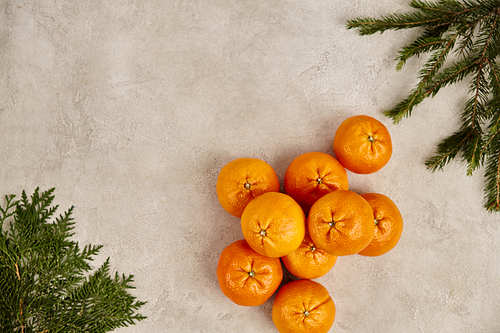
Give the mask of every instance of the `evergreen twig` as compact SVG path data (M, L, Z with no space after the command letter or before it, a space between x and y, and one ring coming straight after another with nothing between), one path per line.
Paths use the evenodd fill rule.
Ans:
M441 0L433 1L411 0L410 5L414 10L408 13L387 15L380 18L356 18L347 22L347 29L357 28L361 36L389 30L417 28L421 30L421 35L408 45L403 47L396 58L396 69L400 70L411 57L430 54L419 75L419 82L407 97L390 110L383 112L397 124L405 117L409 117L416 106L428 97L433 97L444 87L466 79L470 79L468 98L461 114L461 128L440 142L434 155L425 162L430 171L440 170L454 158L460 157L467 167L467 175L472 175L474 171L483 166L486 166L484 191L485 201L484 206L489 212L500 210L500 67L497 62L500 52L500 0ZM446 60L453 51L458 60L445 67Z
M89 263L103 246L86 245L81 251L77 242L72 241L74 223L71 217L73 207L56 218L51 220L59 206L52 206L54 188L41 192L37 188L30 199L23 190L21 200L16 200L14 195L6 196L6 206L0 208L0 332L40 333L108 332L120 327L131 325L146 318L135 311L146 303L137 300L127 291L132 288L133 276L115 275L113 279L109 273L109 257L97 271L93 272Z

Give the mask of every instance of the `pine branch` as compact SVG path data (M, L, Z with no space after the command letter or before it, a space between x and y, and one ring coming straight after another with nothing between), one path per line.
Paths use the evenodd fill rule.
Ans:
M479 60L475 58L470 58L457 62L456 62L436 75L435 76L432 81L429 82L424 93L426 97L433 97L443 88L463 80L464 78L473 73L477 66Z
M442 142L438 144L437 150L436 154L425 162L426 165L430 170L435 171L442 168L457 156L470 139L470 131L467 129L463 129L457 132L443 140Z
M103 246L86 245L81 251L77 242L72 241L74 222L71 216L73 207L51 221L58 206L52 206L54 188L40 193L38 187L29 199L23 190L20 201L13 201L14 196L6 197L6 208L0 208L0 221L2 225L8 221L8 228L0 234L0 314L0 332L107 332L119 327L131 325L146 318L135 312L146 303L135 300L127 291L132 288L132 275L112 278L109 273L109 258L97 271L86 276L92 269L89 263Z
M382 33L388 30L399 30L420 27L425 27L431 29L435 29L441 26L449 26L455 23L475 21L484 15L484 8L482 5L472 1L456 1L442 0L434 3L415 0L411 0L410 6L420 11L416 11L402 14L395 14L383 16L379 19L371 18L357 18L347 21L347 29L358 28L360 35L370 35L378 32Z
M394 14L389 16L385 16L380 19L366 18L357 18L349 21L347 27L348 29L355 28L360 28L360 35L370 35L378 32L382 33L388 30L399 30L406 29L409 27L421 27L432 23L437 25L444 19L440 18L427 18L417 13L412 13L408 14Z
M414 42L409 45L404 47L399 53L399 55L396 59L397 62L396 67L397 70L401 70L404 65L405 65L407 60L412 57L421 55L422 53L426 53L445 47L447 41L440 37L428 37L424 36L424 37L417 38Z
M426 91L429 83L443 65L447 56L453 48L459 33L456 33L449 38L444 46L435 52L430 58L424 66L424 67L420 72L420 81L407 98L394 107L393 109L385 112L385 115L390 117L394 123L398 123L405 117L409 117L414 107L422 102L426 98L428 94Z
M411 57L427 54L429 58L419 73L419 82L406 98L384 113L396 123L411 115L414 108L428 97L434 97L442 88L466 79L470 79L468 97L460 117L462 124L460 129L440 142L434 155L425 162L430 171L440 170L452 160L458 157L465 163L467 175L472 175L474 171L486 164L485 207L488 211L500 211L500 133L499 129L500 109L500 66L496 63L500 53L500 0L444 0L432 1L412 0L409 5L415 10L409 13L388 15L380 18L358 18L348 21L347 29L357 28L361 36L389 30L396 30L416 28L422 29L422 35L400 50L396 60L396 70L400 70ZM444 67L447 58L452 51L458 59L448 67ZM484 132L484 127L488 127L488 132Z

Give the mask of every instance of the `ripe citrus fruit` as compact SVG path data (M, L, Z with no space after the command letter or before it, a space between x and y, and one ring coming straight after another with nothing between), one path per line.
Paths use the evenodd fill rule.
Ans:
M280 188L279 180L275 171L269 164L262 160L254 158L238 158L228 163L220 170L216 184L216 188L218 199L222 207L233 216L240 217L247 204L254 198L266 192L279 192Z
M271 258L258 254L250 248L245 240L238 240L226 247L222 252L219 258L217 269L217 276L221 290L230 300L239 305L246 306L256 306L261 305L267 301L274 293L278 289L283 277L283 273L280 260L276 258Z
M298 156L292 161L285 172L284 181L285 192L297 201L303 209L307 216L310 208L315 201L327 193L337 190L348 190L348 184L347 173L344 167L332 156L328 154L320 152L310 152Z
M355 173L362 174L370 174L379 170L388 163L392 154L392 143L389 131L381 122L374 118L364 115L360 115L346 118L337 129L334 137L333 146L334 154L342 165L347 169Z
M337 257L326 252L318 248L307 233L302 243L297 250L290 254L281 258L288 271L295 276L304 279L315 279L323 276L331 270L337 261Z
M248 203L241 217L241 226L244 237L252 249L263 255L275 258L284 256L289 254L296 250L300 245L305 235L305 216L303 211L299 204L292 198L284 193L272 192L267 192L257 197Z
M272 310L272 318L275 325L280 333L325 333L329 331L334 322L336 310L335 305L327 290L324 286L317 282L309 280L298 280L289 282L279 289L274 300Z
M371 207L365 199L354 192L350 191L338 190L325 195L321 198L312 206L307 220L309 233L313 242L320 248L333 255L338 256L352 255L358 253L369 245L372 240L374 233L374 218Z
M388 252L394 248L398 242L401 236L403 228L403 218L397 206L391 199L384 195L377 193L368 193L360 195L371 205L374 216L374 237L370 244L363 250L359 254L366 256L379 256Z

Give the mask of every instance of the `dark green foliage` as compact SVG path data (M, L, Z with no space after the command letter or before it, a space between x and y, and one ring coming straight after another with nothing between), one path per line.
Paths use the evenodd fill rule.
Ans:
M52 206L54 188L41 193L37 187L30 200L23 191L20 201L15 200L15 195L6 196L6 208L0 207L0 225L3 229L0 234L0 332L46 333L97 332L108 332L144 319L142 315L134 312L146 303L138 301L126 291L132 288L131 284L133 276L117 275L111 277L109 273L109 259L98 269L94 273L89 263L103 246L88 245L80 249L78 243L70 240L74 223L71 217L73 207L52 221L51 219L59 206Z
M500 51L500 0L468 0L458 1L450 0L428 1L412 0L409 5L415 10L409 13L388 15L379 19L369 18L359 18L348 21L347 29L357 28L362 36L392 30L419 28L422 33L417 39L401 49L396 59L396 70L401 69L409 58L428 54L428 58L419 73L419 81L407 98L400 102L392 109L383 113L397 123L409 116L415 107L428 97L434 97L441 88L466 79L470 80L468 93L470 97L465 104L461 116L461 128L439 143L435 155L426 161L427 167L433 171L441 169L458 155L467 166L468 176L482 166L486 165L485 208L489 211L500 211L500 67L497 62ZM454 53L457 60L450 65L444 66L448 56Z

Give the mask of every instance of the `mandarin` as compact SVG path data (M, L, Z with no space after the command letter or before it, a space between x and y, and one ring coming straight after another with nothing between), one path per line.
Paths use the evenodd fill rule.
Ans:
M350 255L358 253L368 246L373 239L374 231L373 224L374 218L371 207L365 199L356 193L351 191L338 190L327 194L318 200L311 208L307 221L308 231L312 240L318 247L331 254L337 256L341 256Z
M220 255L217 267L217 276L220 288L226 297L238 305L247 306L256 306L261 305L267 301L274 293L278 289L283 277L283 273L280 260L276 258L272 258L261 255L251 249L245 240L237 240L225 248Z
M276 327L280 333L327 333L334 324L336 310L335 305L327 289L319 283L311 280L296 280L286 283L277 293L273 303L272 312L272 319Z
M302 243L297 250L290 254L281 258L283 263L289 272L298 278L307 279L315 279L325 275L327 273L333 268L337 260L337 257L326 252L318 248L307 233Z
M366 193L361 195L370 205L372 208L374 216L374 237L370 244L358 254L365 256L379 256L388 252L394 248L399 241L403 230L403 218L396 204L389 198L383 194L375 193Z
M298 156L292 161L285 172L284 181L285 192L297 201L303 209L307 216L310 208L315 201L327 193L337 190L348 190L349 185L346 170L334 157L328 154L320 152L309 152Z
M217 179L216 190L219 202L224 209L232 215L239 218L247 204L255 197L267 192L279 192L280 188L279 180L275 171L267 162L256 158L238 158L226 164L220 171Z
M275 258L284 256L293 252L299 247L303 240L305 235L305 216L301 207L293 198L286 194L277 192L267 192L257 197L250 201L244 210L241 219L241 226L244 237L252 249L263 255Z
M379 170L388 163L392 154L392 143L390 134L386 127L379 121L372 117L364 115L359 115L346 118L337 129L334 137L333 146L334 153L340 163L347 169L355 173L362 174L370 174Z

